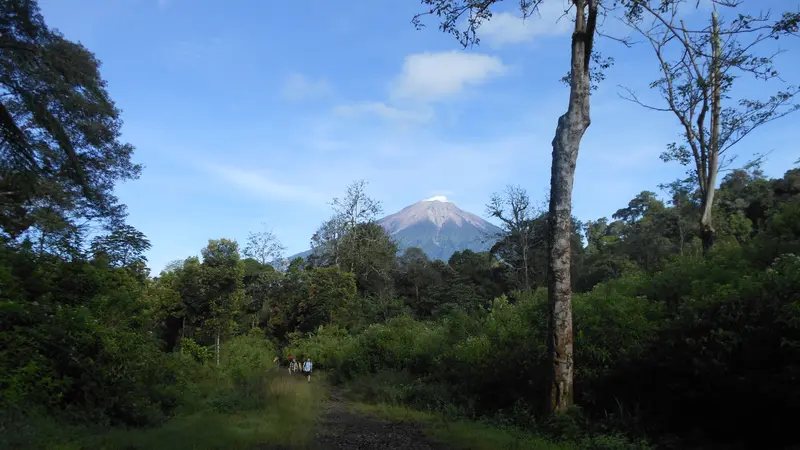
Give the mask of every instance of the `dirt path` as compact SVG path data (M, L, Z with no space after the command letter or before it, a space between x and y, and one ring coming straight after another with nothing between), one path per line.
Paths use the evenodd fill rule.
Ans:
M317 442L319 450L447 450L443 445L431 441L418 426L410 423L391 422L370 416L348 411L341 395L333 392L320 423L317 435Z

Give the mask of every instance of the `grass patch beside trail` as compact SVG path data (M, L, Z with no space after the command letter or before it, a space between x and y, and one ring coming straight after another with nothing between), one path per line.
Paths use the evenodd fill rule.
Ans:
M301 376L290 377L282 371L265 378L264 405L256 409L241 411L215 411L212 406L176 416L160 427L144 429L104 429L96 433L87 428L67 428L45 423L31 425L37 428L38 440L34 443L29 441L28 446L15 448L43 448L63 450L94 449L152 449L156 450L211 449L251 449L263 447L278 446L294 449L305 449L311 447L318 418L327 395L324 379L317 375L310 384Z
M402 422L413 422L422 426L425 432L433 438L450 446L455 450L499 450L503 449L550 450L573 450L574 446L567 443L554 443L538 436L509 428L497 428L478 422L460 420L456 421L450 421L440 415L415 410L400 406L381 404L352 403L348 405L353 411L365 414L370 414L388 420Z

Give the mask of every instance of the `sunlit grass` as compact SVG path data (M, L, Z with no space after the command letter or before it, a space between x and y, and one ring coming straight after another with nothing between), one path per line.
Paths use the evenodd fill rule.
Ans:
M420 425L425 432L435 440L445 443L453 449L464 450L510 450L514 449L537 450L572 450L574 446L564 443L554 443L540 437L514 429L493 427L479 422L456 420L449 420L443 416L411 409L401 406L378 404L353 403L349 406L353 411L365 414L370 414L387 420L401 422L412 422Z
M316 424L327 394L324 381L318 374L309 384L304 377L296 376L290 377L282 372L275 372L264 378L266 385L264 407L255 410L240 412L217 412L209 408L175 417L160 427L145 429L114 429L95 434L86 429L66 429L58 426L41 436L41 440L29 448L42 448L66 450L91 449L163 449L167 450L210 449L255 449L262 445L266 448L277 446L294 449L306 449L312 447Z

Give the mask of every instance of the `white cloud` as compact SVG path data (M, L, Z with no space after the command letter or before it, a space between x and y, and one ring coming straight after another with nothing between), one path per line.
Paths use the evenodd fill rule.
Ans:
M543 2L531 16L525 19L520 16L507 12L494 13L490 20L483 23L478 30L478 36L482 42L486 42L495 47L510 44L517 44L531 41L538 36L559 35L569 33L572 28L571 16L564 14L569 5L562 0L561 2L549 1Z
M202 164L203 168L217 178L251 194L273 200L298 201L316 205L324 204L328 196L321 192L302 186L279 182L274 180L263 171L226 166L215 164Z
M369 102L361 102L349 105L345 105L339 106L334 109L334 113L338 115L351 117L362 115L374 115L393 122L414 123L422 123L431 120L433 116L433 112L428 108L420 110L412 110L402 109L390 106L385 103L371 101Z
M319 97L330 94L332 90L330 84L324 79L319 79L315 80L298 73L293 73L286 78L283 88L283 95L289 99L296 100Z
M467 86L482 84L492 77L502 75L506 72L507 68L499 58L483 54L467 53L456 51L447 52L414 54L406 57L402 71L391 87L391 93L394 98L428 101L450 97L460 92Z

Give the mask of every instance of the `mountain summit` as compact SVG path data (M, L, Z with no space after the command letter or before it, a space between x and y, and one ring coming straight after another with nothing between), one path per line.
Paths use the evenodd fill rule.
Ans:
M400 252L410 247L419 247L430 259L439 259L447 262L454 252L468 249L476 252L489 250L495 241L488 236L501 232L499 228L474 214L463 210L443 196L436 196L410 205L395 213L378 220L378 224L397 242ZM292 256L288 259L299 257L305 258L312 253L308 250Z
M487 234L494 234L500 231L496 226L469 212L462 210L443 196L437 196L409 205L396 213L386 216L377 222L396 240L400 248L419 247L432 259L439 259L446 261L457 251L465 250L482 251L488 250L492 243L486 242Z

